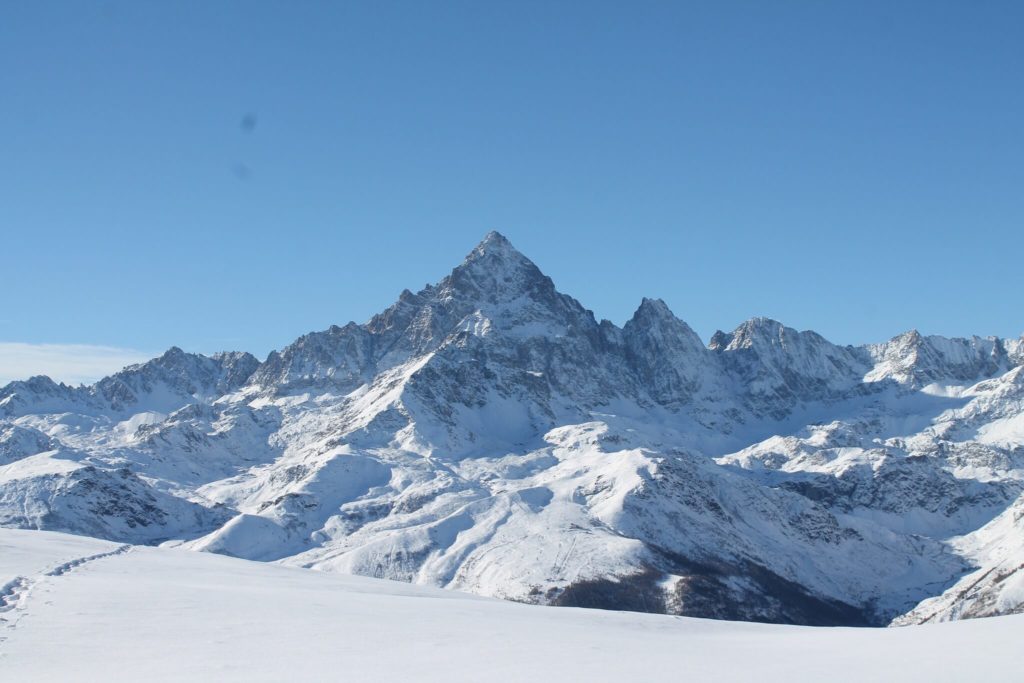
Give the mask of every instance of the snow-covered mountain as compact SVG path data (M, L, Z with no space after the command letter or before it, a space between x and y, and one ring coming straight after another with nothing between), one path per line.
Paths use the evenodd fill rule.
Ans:
M121 542L169 544L289 565L402 580L535 603L605 607L709 617L811 624L876 624L1024 611L1024 596L1006 587L1015 557L1024 556L1024 533L1017 514L1024 480L1024 339L947 339L910 332L882 344L850 348L760 317L714 335L707 345L660 300L645 299L623 328L596 318L497 233L490 233L446 278L416 293L405 290L394 305L366 322L310 333L260 362L248 354L194 355L176 349L87 387L72 388L38 377L0 388L0 525L88 534ZM989 568L988 581L960 585Z

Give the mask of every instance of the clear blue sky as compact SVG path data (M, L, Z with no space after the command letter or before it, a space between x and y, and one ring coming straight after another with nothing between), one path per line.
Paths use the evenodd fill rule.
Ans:
M102 345L156 352L174 344L203 353L235 347L263 355L308 331L371 316L409 289L440 279L489 229L498 229L597 316L622 324L644 296L661 297L704 337L762 314L847 344L882 340L913 326L927 333L1017 336L1024 330L1024 2L357 2L5 2L0 10L0 255L4 285L0 338L4 342Z

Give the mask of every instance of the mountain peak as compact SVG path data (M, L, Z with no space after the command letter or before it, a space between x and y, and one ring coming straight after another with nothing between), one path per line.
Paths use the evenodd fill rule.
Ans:
M168 361L179 360L189 355L176 345L172 346L159 357L162 360Z
M662 315L673 315L671 311L663 300L659 298L653 298L643 297L636 313L648 313Z
M514 248L509 240L501 233L493 229L487 233L481 242L477 245L476 249L480 250L501 249L509 249L514 250Z
M624 326L622 331L630 364L637 371L648 394L658 403L665 405L681 405L689 401L701 386L705 370L703 363L706 350L701 339L688 325L673 314L663 300L644 297L634 315Z
M465 262L470 263L483 259L507 262L531 263L522 253L518 251L504 235L497 231L490 231L466 257Z
M713 350L733 350L739 348L748 348L758 343L765 344L771 344L781 342L788 328L774 319L761 316L752 318L742 323L730 333L726 333L720 330L715 333L710 342L709 347Z
M441 290L451 287L465 300L480 302L510 301L522 296L549 301L557 297L553 283L532 261L516 249L507 238L493 230L469 253L464 262L454 269L449 277L440 284Z
M650 298L644 297L631 319L627 322L625 327L630 329L643 328L650 329L655 327L672 328L676 330L675 334L687 337L689 346L695 345L703 349L704 344L696 333L683 321L676 317L665 302L659 298Z
M774 319L764 316L757 316L741 323L737 330L775 333L786 328L782 323Z

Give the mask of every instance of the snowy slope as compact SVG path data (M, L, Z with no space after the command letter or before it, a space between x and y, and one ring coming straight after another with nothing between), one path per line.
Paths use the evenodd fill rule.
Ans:
M405 290L394 305L361 325L353 323L307 334L260 362L244 352L202 356L175 349L88 387L69 387L38 377L0 388L0 526L76 532L122 542L172 545L294 566L392 579L535 603L639 610L715 618L827 625L882 625L941 594L991 561L972 549L996 536L1005 547L1024 550L1024 536L1017 524L995 524L1024 492L1024 341L991 338L947 339L910 332L883 344L849 348L761 317L714 335L707 345L660 300L646 298L623 328L597 319L498 234L492 232L448 276L416 293Z
M798 680L1015 681L1024 662L1019 643L1024 631L1024 616L897 629L822 629L703 620L643 614L530 606L379 580L306 571L170 549L125 546L49 532L0 530L0 677L13 681L202 680L235 681L326 680L421 681L609 681L646 680L787 681Z
M1020 542L1024 535L1024 496L1004 512L976 532L953 540L953 546L980 568L964 577L940 595L924 601L911 612L899 618L895 623L902 624L926 623L1007 614L1024 613L1024 545Z

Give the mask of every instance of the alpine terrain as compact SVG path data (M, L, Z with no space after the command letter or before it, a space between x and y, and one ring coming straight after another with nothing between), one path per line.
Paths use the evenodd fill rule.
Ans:
M448 276L416 293L406 290L391 307L367 321L307 334L261 361L246 352L200 356L175 349L88 386L70 387L39 376L0 388L0 526L67 532L127 544L160 544L336 573L380 577L525 602L809 625L878 625L943 621L1024 611L1024 339L949 339L908 332L886 342L860 347L834 345L819 335L758 317L704 342L660 300L646 298L623 327L596 318L497 233L490 233Z

